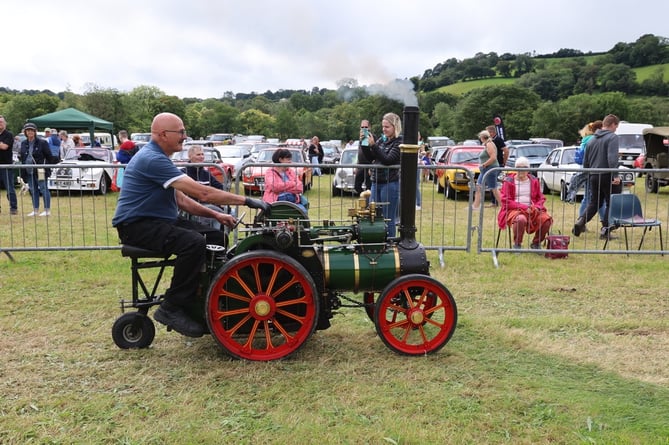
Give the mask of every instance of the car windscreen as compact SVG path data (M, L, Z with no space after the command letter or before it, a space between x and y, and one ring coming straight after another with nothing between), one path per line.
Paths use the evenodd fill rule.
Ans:
M244 157L244 154L249 152L245 149L235 148L227 148L219 151L220 154L223 159L228 158L240 158Z
M304 163L303 154L300 150L295 150L291 149L292 160L290 160L294 163Z
M108 150L104 149L74 149L70 149L66 154L64 160L95 160L105 162L109 161L109 154Z
M542 145L532 145L534 146L520 147L517 150L516 156L519 157L523 156L528 158L547 157L551 150L551 147Z
M454 164L470 163L479 159L480 152L454 152L449 163Z
M358 153L357 148L356 150L352 150L344 151L342 154L340 161L341 164L356 164L357 162L357 157Z
M259 152L257 160L259 162L272 162L272 156L275 150L264 150Z
M563 153L562 160L562 164L566 164L575 163L575 155L576 151L575 149L572 149L568 150L564 150Z
M645 149L645 142L642 135L630 134L623 134L618 136L619 147L624 148L634 148Z

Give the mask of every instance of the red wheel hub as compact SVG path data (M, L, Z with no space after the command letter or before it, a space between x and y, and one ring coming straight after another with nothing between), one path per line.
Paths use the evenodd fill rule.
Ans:
M250 303L249 308L250 315L256 319L263 321L271 319L274 315L276 311L276 303L271 297L264 295L258 295L253 298Z

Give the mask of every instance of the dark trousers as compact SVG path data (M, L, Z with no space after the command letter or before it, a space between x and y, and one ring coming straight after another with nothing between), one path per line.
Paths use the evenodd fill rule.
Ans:
M180 218L174 223L157 220L145 219L132 223L116 226L122 243L162 253L166 256L176 255L173 275L169 289L165 292L165 300L175 305L186 307L192 304L198 287L200 274L206 259L206 244L212 244L225 245L224 240L226 236L224 232L193 221Z
M590 174L589 181L590 194L588 203L583 216L586 222L590 221L597 213L602 204L606 204L607 212L606 210L605 221L602 222L604 226L608 226L608 211L612 185L612 177L611 173L603 173L601 174Z
M368 168L357 168L354 180L354 187L355 191L359 194L363 191L362 185L365 184L365 190L371 190L371 180Z
M10 210L17 210L17 198L15 189L15 185L14 170L10 169L2 169L0 172L0 183L3 184L7 191L7 197L9 201L10 206Z

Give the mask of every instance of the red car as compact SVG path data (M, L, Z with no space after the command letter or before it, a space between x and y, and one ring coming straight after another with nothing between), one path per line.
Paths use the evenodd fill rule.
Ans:
M233 167L231 164L227 164L223 162L217 150L212 147L203 147L205 157L203 163L214 163L221 167L221 170L217 167L207 167L211 175L222 184L223 184L226 190L230 189ZM185 149L174 153L171 157L172 162L178 167L181 168L185 167L189 164L188 151L189 150Z
M249 195L254 192L261 193L264 191L264 174L268 167L255 166L243 168L242 180L245 194ZM297 171L297 177L301 178L303 185L305 191L310 189L313 183L312 176L312 168L300 166L296 167ZM279 147L272 148L261 150L253 163L272 163L272 155ZM300 148L292 147L281 147L288 149L292 155L292 163L301 164L307 163L304 156L304 152Z

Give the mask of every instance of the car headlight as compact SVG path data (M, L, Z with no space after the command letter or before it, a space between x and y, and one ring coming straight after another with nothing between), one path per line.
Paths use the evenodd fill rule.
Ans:
M339 170L337 174L341 179L343 179L347 176L345 171L342 169L343 170Z

